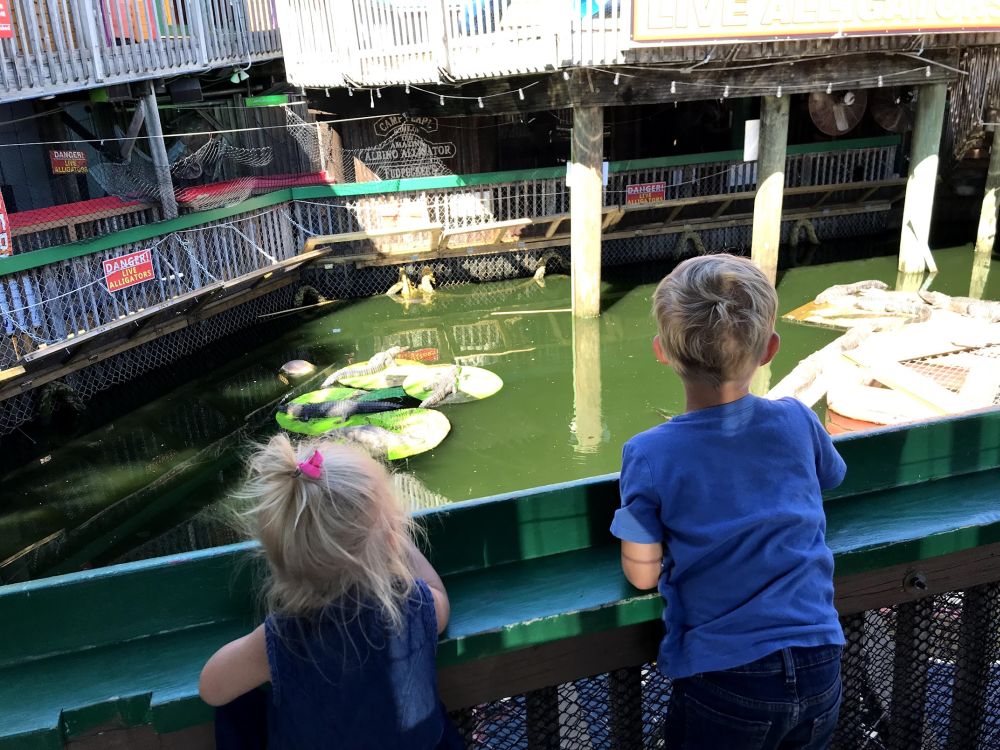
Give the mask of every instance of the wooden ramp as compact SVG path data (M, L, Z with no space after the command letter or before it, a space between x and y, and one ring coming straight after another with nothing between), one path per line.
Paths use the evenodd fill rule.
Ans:
M466 226L447 228L425 222L422 214L409 221L393 216L392 226L384 229L369 228L365 231L312 237L306 244L306 248L333 247L327 262L353 264L357 266L386 265L443 258L494 254L511 250L537 250L570 244L571 213L560 213L533 215L500 221L482 221ZM611 205L602 207L601 232L604 240L675 234L690 235L698 242L697 233L714 229L752 225L755 191L741 191L708 196L691 196L637 204ZM894 178L885 180L787 188L783 221L806 221L863 213L887 212L903 197L906 179Z

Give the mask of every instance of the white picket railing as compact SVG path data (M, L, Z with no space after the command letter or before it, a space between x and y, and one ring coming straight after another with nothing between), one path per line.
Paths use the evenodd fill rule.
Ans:
M630 21L629 0L278 0L288 80L296 85L316 87L358 86L365 87L438 82L446 78L460 80L533 73L577 65L610 64L623 61L623 50L628 44Z
M271 0L9 0L13 34L11 39L0 39L0 99L4 102L143 79L201 71L212 66L244 65L281 56L281 40Z

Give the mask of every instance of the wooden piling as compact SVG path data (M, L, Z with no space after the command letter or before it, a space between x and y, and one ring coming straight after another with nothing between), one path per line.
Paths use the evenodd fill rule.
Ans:
M579 317L597 317L600 313L601 249L601 233L603 194L602 173L603 151L603 109L599 107L574 107L571 165L569 171L571 202L571 275L573 315Z
M757 191L754 204L753 230L751 255L753 260L774 285L776 278L780 240L787 138L789 118L789 97L764 96L762 100L761 109L760 138L757 167L758 171Z
M146 94L141 98L141 104L145 110L145 120L152 159L157 179L157 186L164 219L175 218L179 215L176 200L173 190L169 161L165 146L155 91L150 81Z
M903 273L921 273L926 267L926 257L939 161L939 152L948 86L942 82L918 87L917 106L911 152L909 172L904 205L898 270Z
M984 196L982 204L981 213L975 248L975 253L988 256L992 253L994 246L997 226L998 206L998 190L1000 190L1000 136L996 128L992 128L991 153Z
M574 398L574 420L571 428L575 436L574 450L583 453L591 453L597 451L604 439L602 406L601 335L600 322L597 318L573 318L573 376Z

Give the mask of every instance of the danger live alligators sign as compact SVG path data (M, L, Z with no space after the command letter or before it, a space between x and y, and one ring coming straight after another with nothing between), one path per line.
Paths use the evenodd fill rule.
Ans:
M82 151L50 150L49 153L51 169L53 175L73 174L84 174L88 173L88 166L86 153Z
M0 194L0 257L12 255L12 250L11 235L8 216L2 194Z
M128 287L155 279L155 271L152 264L151 251L147 249L103 261L103 267L106 285L109 292L116 292Z
M13 35L12 19L10 13L10 5L9 0L0 0L0 39L11 39Z

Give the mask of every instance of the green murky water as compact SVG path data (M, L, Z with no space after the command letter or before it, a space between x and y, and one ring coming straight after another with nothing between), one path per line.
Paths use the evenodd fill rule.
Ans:
M426 507L617 471L623 441L683 409L683 393L675 374L656 363L649 346L653 332L648 303L656 279L670 268L658 268L609 270L604 286L604 313L599 320L574 322L569 313L570 278L550 275L543 288L524 280L442 289L430 303L405 305L384 296L288 316L271 326L265 343L163 393L150 376L143 403L103 425L68 438L36 424L27 428L39 444L15 460L0 457L0 562L33 544L36 551L7 564L0 580L57 573L144 555L158 554L228 541L219 502L239 476L241 454L250 436L265 437L278 428L262 408L288 391L274 376L283 361L302 356L322 366L343 364L398 342L439 349L442 362L457 356L483 355L483 365L502 377L506 386L497 396L480 402L444 407L453 431L436 450L397 465L413 505ZM790 269L779 278L780 313L796 308L830 285L872 278L896 284L894 256ZM776 383L803 358L835 338L837 332L781 322L782 349L770 372L771 384ZM930 288L954 295L969 295L973 277L972 254L968 247L936 252L940 272ZM995 261L983 297L1000 299L1000 273Z

